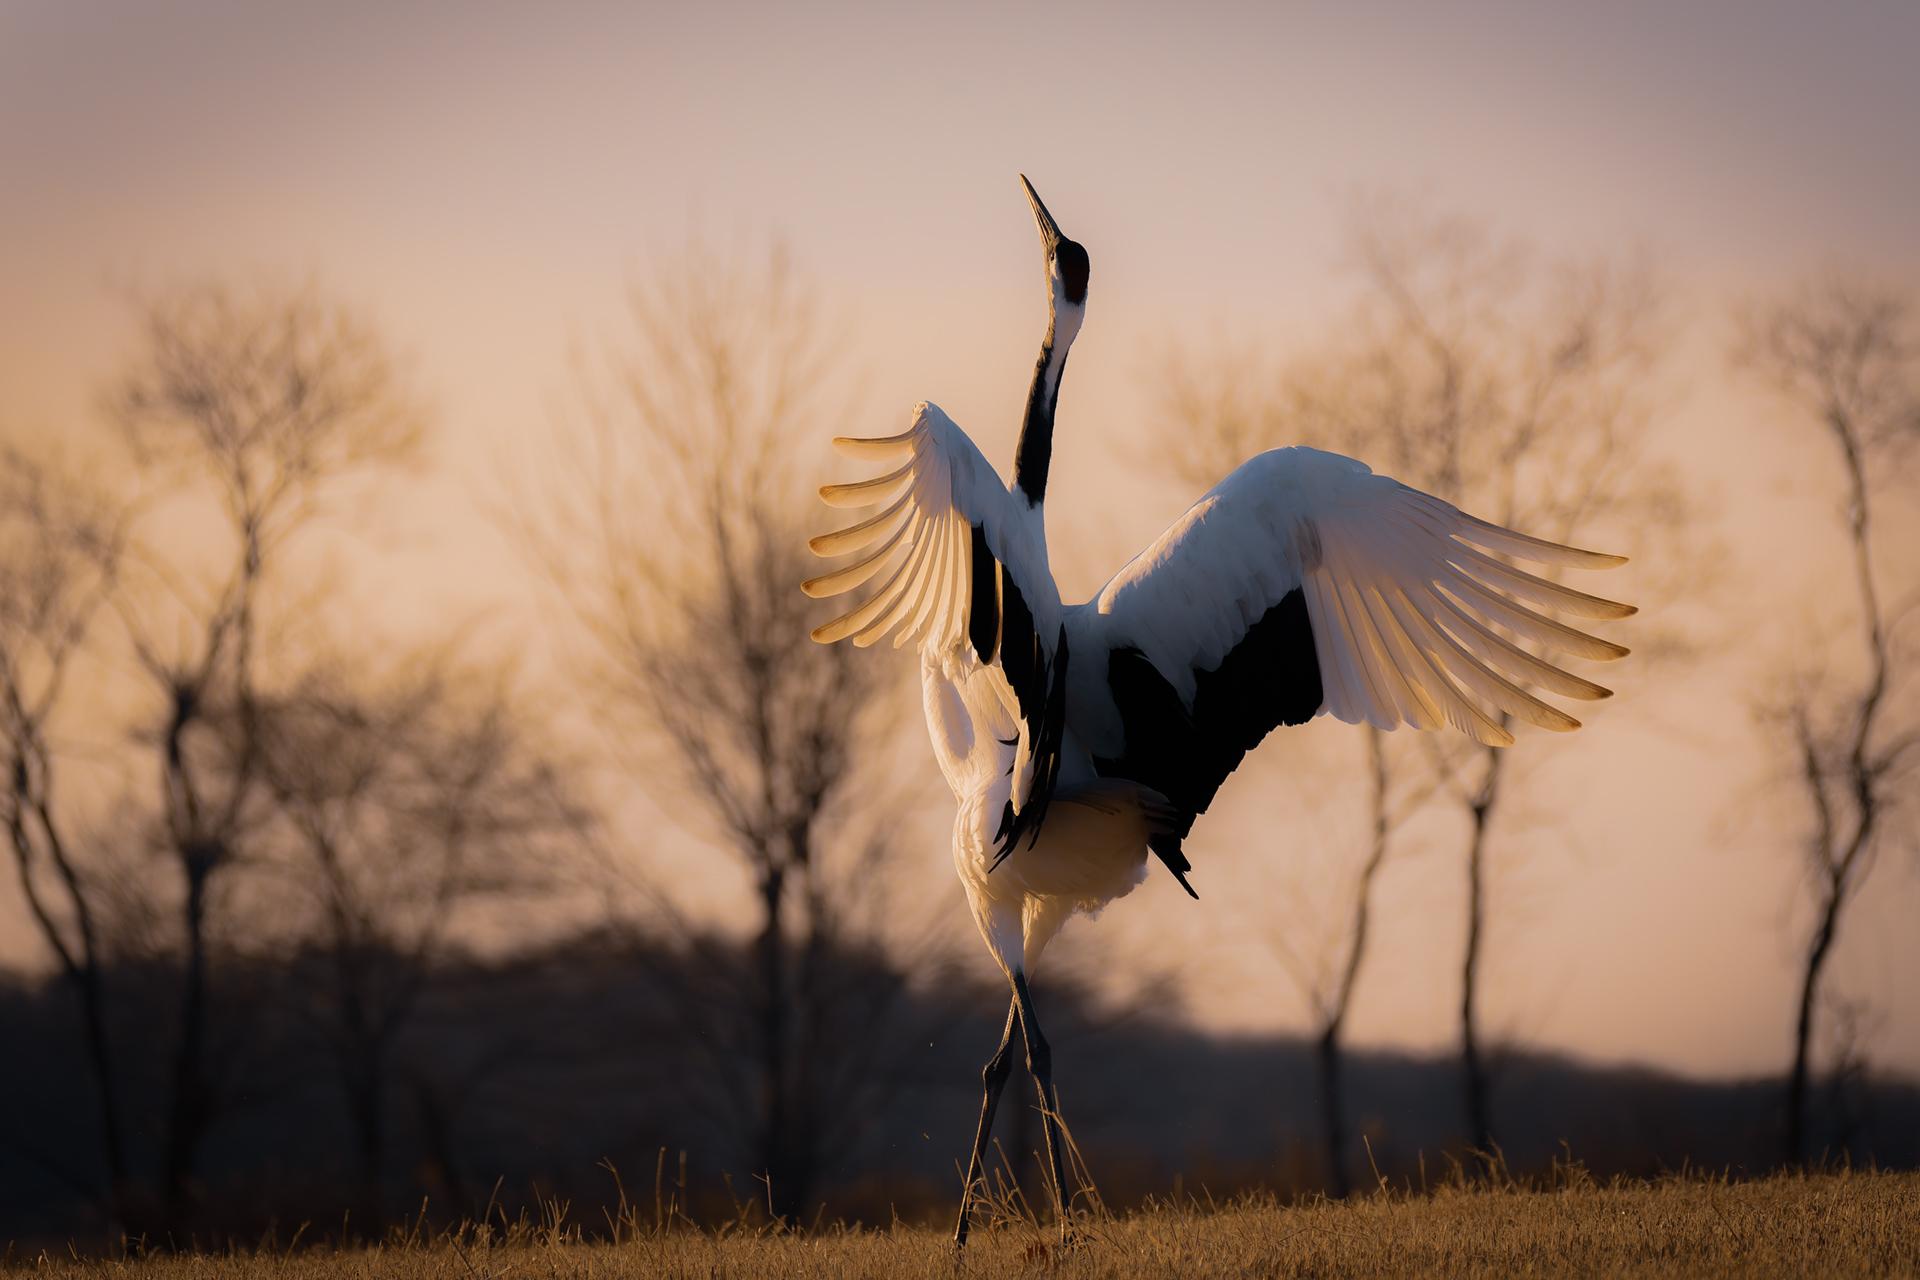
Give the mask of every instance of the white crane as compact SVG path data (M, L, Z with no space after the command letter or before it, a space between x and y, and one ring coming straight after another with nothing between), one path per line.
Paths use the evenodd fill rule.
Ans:
M850 564L803 584L809 596L834 596L878 583L858 606L812 633L819 642L920 644L925 711L935 754L958 804L951 851L979 930L1013 989L1005 1033L983 1072L984 1095L955 1234L962 1246L1017 1027L1040 1095L1046 1149L1063 1233L1068 1219L1057 1097L1028 982L1045 947L1073 912L1095 912L1143 882L1150 850L1194 897L1182 842L1225 778L1270 730L1325 714L1378 727L1452 728L1487 744L1510 745L1509 717L1564 732L1579 722L1522 686L1587 700L1610 693L1540 654L1616 660L1628 651L1540 612L1609 620L1635 610L1515 568L1509 559L1565 568L1612 568L1625 560L1544 541L1479 520L1346 457L1307 448L1280 448L1252 458L1220 482L1084 604L1063 605L1049 568L1043 516L1055 409L1067 355L1085 317L1090 262L1083 247L1067 238L1023 175L1044 250L1050 311L1025 410L1010 490L961 428L931 402L917 405L908 431L881 439L836 438L844 453L888 467L876 478L820 490L829 506L879 508L853 525L810 542L820 556L852 555Z

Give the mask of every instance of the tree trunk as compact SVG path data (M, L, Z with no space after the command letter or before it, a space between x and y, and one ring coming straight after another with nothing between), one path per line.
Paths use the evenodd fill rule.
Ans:
M1472 833L1468 849L1468 897L1467 930L1462 973L1461 1030L1463 1083L1471 1146L1477 1151L1490 1154L1494 1147L1487 1069L1479 1037L1477 1001L1480 958L1484 935L1486 845L1504 757L1498 750L1489 749L1486 779L1471 808Z
M339 1077L351 1121L357 1166L360 1223L377 1237L385 1219L381 1182L384 1156L384 1077L388 1039L371 1008L371 949L355 942L355 928L340 888L339 869L328 850L327 870L337 890L333 898L336 939L332 952L339 1005L339 1021L335 1046Z
M1834 941L1842 898L1838 891L1829 891L1823 905L1819 924L1809 944L1802 976L1796 1025L1794 1063L1788 1080L1786 1102L1786 1128L1784 1156L1789 1164L1804 1163L1808 1158L1808 1098L1811 1070L1812 1043L1820 977Z
M1469 919L1464 961L1461 1018L1463 1084L1471 1145L1477 1150L1488 1151L1491 1141L1485 1067L1478 1039L1476 999L1479 955L1482 936L1483 891L1481 847L1477 839L1469 851Z
M761 1047L760 1147L759 1166L768 1183L766 1193L769 1210L776 1219L789 1223L799 1220L809 1192L807 1171L793 1148L790 1075L787 949L782 914L785 885L785 869L776 865L764 872L761 887L764 921L758 948L761 971L760 1043Z
M206 984L206 892L215 857L192 846L181 854L187 870L187 892L184 919L188 952L183 980L180 1034L174 1069L164 1177L167 1226L177 1243L185 1243L190 1220L192 1182L208 1110L205 1076Z
M1338 1023L1330 1023L1323 1030L1317 1042L1316 1051L1328 1192L1334 1197L1343 1198L1350 1194L1351 1186L1346 1164L1346 1145L1343 1066Z
M1347 1168L1342 1035L1366 952L1370 933L1371 889L1388 855L1394 822L1390 807L1391 784L1382 730L1368 728L1372 838L1369 853L1358 877L1347 953L1330 1003L1323 1009L1323 1025L1316 1048L1329 1194L1343 1198L1352 1190Z
M124 1228L129 1191L127 1163L101 969L101 952L88 895L54 823L52 806L46 792L47 757L44 746L18 749L13 761L8 827L23 895L33 919L75 993L81 1012L84 1048L93 1080L108 1178L107 1209L115 1227ZM69 945L36 888L33 867L39 853L27 823L30 812L37 821L45 856L53 865L65 889L78 933L77 945ZM28 760L30 752L39 759L42 782L37 792L32 783Z
M94 1081L109 1181L109 1211L116 1227L124 1227L129 1188L122 1122L116 1088L110 1036L106 1022L105 1001L96 960L74 974L82 1009L87 1054Z
M362 1224L377 1237L385 1222L382 1180L385 1146L383 1069L378 1048L362 1053L360 1064L349 1073L349 1103L354 1125L360 1189Z

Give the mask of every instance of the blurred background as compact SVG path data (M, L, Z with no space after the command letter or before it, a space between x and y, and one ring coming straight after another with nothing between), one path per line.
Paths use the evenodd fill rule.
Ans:
M1063 6L910 13L837 6L4 3L0 18L0 742L0 1238L223 1238L311 1221L373 1232L411 1212L456 1219L563 1195L579 1218L657 1193L700 1218L756 1208L795 1220L946 1215L1004 994L949 868L950 803L925 746L910 656L812 647L804 578L833 433L890 434L932 398L999 463L1009 459L1046 305L1022 171L1093 260L1090 311L1062 397L1049 530L1062 591L1080 600L1241 459L1280 443L1335 447L1496 520L1635 558L1596 589L1643 606L1586 729L1497 752L1323 721L1269 738L1194 831L1196 904L1159 874L1093 925L1071 924L1040 974L1066 1116L1109 1203L1177 1189L1331 1191L1500 1158L1522 1171L1570 1154L1602 1172L1920 1159L1915 457L1920 437L1920 155L1912 5L1622 4L1577 12L1493 4ZM1032 1109L1002 1108L1003 1174L1034 1188Z

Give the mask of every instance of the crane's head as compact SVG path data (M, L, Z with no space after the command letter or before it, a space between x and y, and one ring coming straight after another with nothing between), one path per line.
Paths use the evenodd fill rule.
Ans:
M1065 236L1025 175L1021 175L1021 181L1034 215L1042 242L1057 340L1066 343L1071 342L1084 318L1089 276L1089 258L1083 246Z

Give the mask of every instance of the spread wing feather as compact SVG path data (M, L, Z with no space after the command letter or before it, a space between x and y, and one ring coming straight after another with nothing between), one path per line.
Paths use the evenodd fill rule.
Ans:
M921 403L907 432L884 438L835 438L842 453L892 468L873 479L824 486L820 497L833 508L872 510L843 529L815 537L808 544L820 556L850 556L850 562L801 584L808 596L839 597L879 580L880 585L846 612L811 633L822 644L847 639L864 648L892 633L895 648L917 641L923 651L943 658L973 656L1003 673L1024 725L1015 768L1017 805L1005 824L1003 852L1022 831L1036 830L1057 776L1063 732L1061 606L1048 566L1039 513L1009 491L966 434L936 405ZM993 617L973 618L981 609L992 609ZM990 582L973 581L982 573L994 575Z
M1446 725L1492 746L1509 744L1508 717L1562 732L1580 722L1535 692L1589 700L1608 697L1607 689L1561 668L1559 654L1609 661L1628 651L1548 615L1612 621L1632 615L1634 607L1575 589L1508 563L1509 559L1558 568L1602 569L1624 563L1624 558L1565 546L1493 525L1342 456L1301 448L1264 453L1235 471L1111 581L1094 602L1093 616L1108 648L1136 647L1192 709L1204 680L1225 671L1260 619L1297 589L1305 603L1324 714L1388 729L1404 723L1428 730Z
M1042 542L1030 535L1024 511L965 433L937 405L916 405L913 427L899 435L881 438L837 437L834 443L842 452L859 459L896 465L873 480L823 486L821 498L835 508L877 508L847 527L810 539L811 550L824 557L849 555L851 562L801 584L806 594L819 598L843 595L886 573L880 588L842 616L814 630L814 638L826 643L851 636L859 644L872 644L894 629L896 646L915 641L942 652L964 643L972 567L966 552L971 527L979 527L1000 570L1014 577L1037 615L1057 622L1058 604Z

